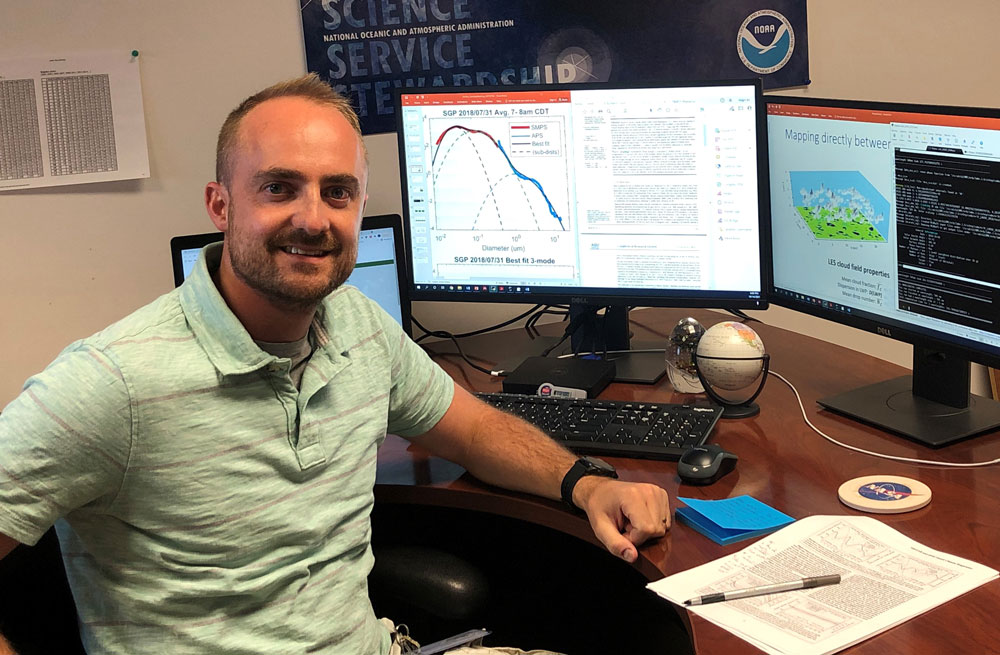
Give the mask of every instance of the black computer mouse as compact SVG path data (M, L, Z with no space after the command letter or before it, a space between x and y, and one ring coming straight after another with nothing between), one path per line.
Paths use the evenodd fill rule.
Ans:
M709 444L690 448L683 453L678 462L678 474L682 482L690 484L706 485L714 482L734 469L738 459L737 455L727 451L717 444Z

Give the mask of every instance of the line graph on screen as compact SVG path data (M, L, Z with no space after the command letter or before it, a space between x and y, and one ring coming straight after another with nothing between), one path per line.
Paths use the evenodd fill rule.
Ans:
M565 133L562 117L539 120L479 119L472 123L432 118L429 127L434 138L429 175L436 230L511 231L566 231L570 229L568 208L569 182L565 154Z

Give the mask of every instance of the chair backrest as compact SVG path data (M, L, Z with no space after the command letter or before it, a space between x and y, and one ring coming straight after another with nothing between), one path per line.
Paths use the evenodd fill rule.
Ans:
M0 631L11 643L18 655L85 654L80 640L76 610L66 576L55 530L51 528L34 547L20 545L0 561Z

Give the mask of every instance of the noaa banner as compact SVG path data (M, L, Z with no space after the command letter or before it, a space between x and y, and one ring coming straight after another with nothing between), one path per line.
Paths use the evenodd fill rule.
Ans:
M651 82L762 77L766 88L809 84L806 29L806 0L571 0L300 0L308 68L354 99L366 133L394 131L393 90L398 87L422 87L597 82Z

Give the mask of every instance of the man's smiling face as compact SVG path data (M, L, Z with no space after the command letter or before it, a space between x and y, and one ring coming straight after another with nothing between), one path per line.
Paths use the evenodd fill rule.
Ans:
M367 167L363 147L355 131L338 110L301 97L284 97L265 101L250 111L242 120L226 186L228 198L223 269L229 265L237 283L277 305L300 310L315 305L347 279L356 263L358 233L365 202Z

